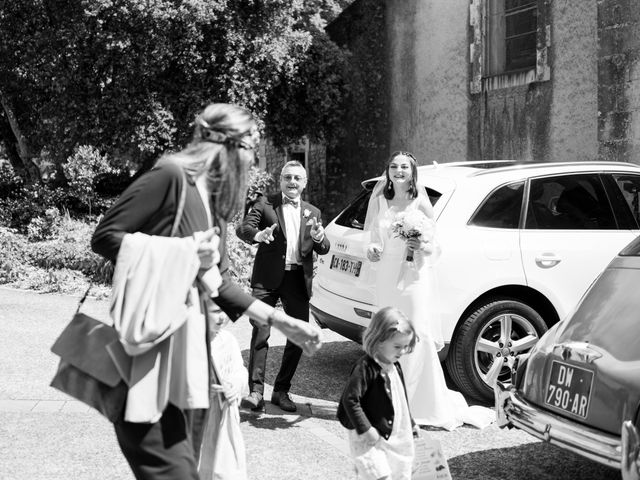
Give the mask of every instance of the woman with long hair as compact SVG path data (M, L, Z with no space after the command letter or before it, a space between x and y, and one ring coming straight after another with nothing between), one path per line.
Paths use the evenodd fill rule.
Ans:
M373 263L372 268L375 272L376 298L379 307L394 306L405 312L414 326L420 340L411 355L404 356L401 360L410 407L416 423L451 430L465 423L481 426L492 422L493 412L482 407L469 407L462 394L448 389L437 353L444 345L439 316L437 277L433 268L440 249L437 241L433 209L424 187L418 183L417 162L412 153L399 151L392 154L385 168L384 176L373 189L369 202L364 228L371 238L367 251L367 258ZM410 218L424 229L422 235L404 239L397 235L397 224L406 222Z
M245 315L258 322L276 327L308 354L313 354L320 346L320 333L317 327L299 321L251 297L229 279L225 240L227 223L244 205L247 188L248 171L254 160L259 137L256 122L247 110L231 104L210 104L196 117L193 140L181 151L164 155L153 168L131 184L102 218L92 238L92 247L95 252L116 263L116 274L121 262L129 262L135 267L135 259L121 258L123 248L135 234L145 234L150 240L172 236L174 220L179 219L173 236L195 246L198 264L187 298L176 292L172 301L190 313L176 320L169 335L142 355L133 357L134 367L142 368L139 381L131 385L122 418L114 424L119 444L137 479L198 479L198 458L209 402L213 371L209 363L208 346L209 316L218 307L234 321ZM172 284L175 272L149 262L154 281ZM149 354L156 355L150 366L140 365ZM167 262L181 268L182 264L167 254ZM134 307L137 299L128 298Z

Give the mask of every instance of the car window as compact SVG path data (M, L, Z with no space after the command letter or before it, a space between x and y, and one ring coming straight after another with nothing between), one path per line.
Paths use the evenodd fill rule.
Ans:
M577 174L531 179L530 183L529 198L525 228L530 229L617 229L616 221L602 183L598 174Z
M363 230L368 203L371 193L369 190L363 190L347 207L336 219L335 223L341 226Z
M480 207L472 217L469 223L471 225L498 228L508 228L513 229L519 227L520 218L524 188L524 182L517 182L500 187L493 191L484 201Z
M636 227L637 229L640 224L640 176L636 175L622 174L614 174L613 177L619 189L620 194L623 196L635 221Z
M358 195L336 219L335 223L341 226L363 230L368 204L371 193L370 189L363 189ZM441 196L441 193L433 189L427 187L426 191L433 206Z

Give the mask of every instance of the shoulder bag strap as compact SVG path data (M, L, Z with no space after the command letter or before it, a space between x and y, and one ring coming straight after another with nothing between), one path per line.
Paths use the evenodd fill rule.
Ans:
M179 201L171 231L170 236L172 237L176 235L179 225L182 219L185 204L186 200L186 184L187 182L186 175L182 167L180 167L181 177L181 183L180 196Z

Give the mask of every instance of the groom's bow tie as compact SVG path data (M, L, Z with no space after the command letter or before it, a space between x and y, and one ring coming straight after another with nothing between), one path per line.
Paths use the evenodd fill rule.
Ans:
M285 195L284 197L283 195L283 203L286 204L290 204L295 207L297 208L299 204L299 201L295 199L292 199Z

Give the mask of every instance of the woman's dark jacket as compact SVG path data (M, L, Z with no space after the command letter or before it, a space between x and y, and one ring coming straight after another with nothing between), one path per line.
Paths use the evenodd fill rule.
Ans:
M94 232L91 243L92 250L115 263L124 234L139 232L151 235L169 236L178 207L182 183L186 177L186 199L182 218L178 227L176 236L181 237L189 236L198 231L205 231L209 228L207 214L196 186L191 178L182 174L180 166L173 162L160 160L152 169L141 176L124 191L113 206L107 211ZM221 231L219 268L223 281L217 297L213 299L234 322L256 300L228 279L228 259L225 246L226 230L226 221L214 220ZM211 210L215 218L215 206L211 204Z
M389 376L383 372L381 366L372 358L365 353L355 364L351 372L350 377L340 400L337 411L337 416L341 424L348 429L355 429L358 434L363 434L372 426L377 429L381 436L388 440L393 427L394 413L391 395L391 388ZM398 372L406 395L403 373L399 363L397 361L394 365ZM411 416L412 428L415 424Z

